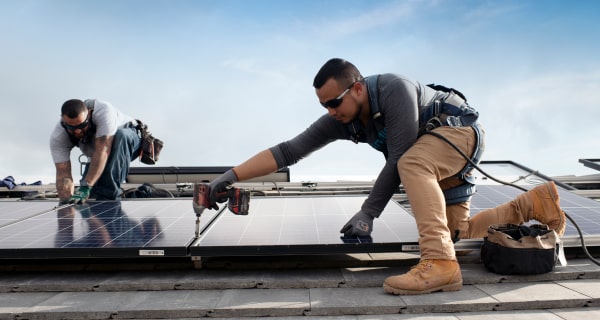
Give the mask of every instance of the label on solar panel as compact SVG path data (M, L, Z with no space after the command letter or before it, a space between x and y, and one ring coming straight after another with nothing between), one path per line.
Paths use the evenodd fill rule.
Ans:
M164 256L164 250L139 250L139 255L142 256Z
M419 245L402 245L402 247L401 247L403 252L409 252L413 251L416 252L420 251Z

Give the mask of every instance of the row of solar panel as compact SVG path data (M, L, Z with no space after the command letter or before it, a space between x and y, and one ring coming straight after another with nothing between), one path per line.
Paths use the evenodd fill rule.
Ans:
M198 256L318 254L367 252L397 252L418 249L418 235L413 217L398 203L390 201L380 218L375 220L372 237L342 237L338 230L360 207L366 196L305 196L301 197L255 197L251 200L249 216L237 216L226 211L205 210L201 218L201 236L195 239L195 218L190 199L165 199L92 202L56 208L56 201L0 201L0 258L89 257L123 257L156 256L175 257ZM600 245L600 203L561 189L561 207L579 223L589 245ZM471 212L475 213L509 201L523 191L514 188L498 185L480 185L472 201ZM579 245L576 229L569 222L563 240L566 247Z

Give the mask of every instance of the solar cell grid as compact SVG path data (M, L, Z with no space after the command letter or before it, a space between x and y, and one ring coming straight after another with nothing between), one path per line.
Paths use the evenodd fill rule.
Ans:
M219 214L213 210L205 210L201 218L201 229L207 227L198 241L194 241L195 219L190 199L145 199L121 201L90 202L88 206L74 206L70 209L53 210L57 203L48 201L32 202L13 201L0 203L0 258L39 257L132 257L139 256L141 251L162 252L166 256L269 255L276 254L312 254L403 251L403 245L411 246L417 243L418 235L413 217L400 205L393 201L389 202L380 218L374 220L374 230L371 238L343 237L339 232L341 226L358 211L367 196L351 196L253 197L250 204L250 213L246 216L237 216L226 210ZM589 245L600 245L600 203L560 188L561 207L579 223ZM471 215L510 201L523 192L513 187L500 185L479 185L471 205ZM566 247L579 245L575 228L568 222L563 241Z
M600 202L569 192L560 190L561 204L562 209L570 215L580 227L584 235L600 236ZM570 236L575 237L578 235L577 231L570 221L567 220L567 225L565 233L565 238Z
M27 202L21 201L0 201L0 227L13 223L20 220L26 219L33 216L41 213L50 210L56 206L56 202L38 201Z
M345 237L339 232L341 228L359 209L366 197L362 196L314 196L312 197L288 197L252 198L250 206L250 213L246 216L237 216L230 214L224 214L208 229L191 249L192 255L223 255L239 252L251 253L255 252L289 254L298 253L298 249L305 253L326 253L337 252L345 245L363 243L389 245L396 251L401 251L401 243L414 243L418 237L413 218L399 205L394 202L390 202L379 219L375 219L372 236L367 238ZM233 248L230 252L222 248Z
M523 191L513 187L502 185L478 185L476 194L472 197L471 204L471 215L472 215L482 210L492 208L510 201L523 192Z
M600 202L593 200L559 188L560 206L570 216L571 216L580 227L584 236L592 236L590 244L596 243L595 238L600 237ZM502 185L479 185L477 188L477 193L473 196L471 206L471 215L475 214L482 210L495 207L499 205L510 201L524 192L513 187ZM571 222L567 219L566 229L563 237L566 246L579 246L577 231ZM526 188L530 189L535 186L527 186Z
M179 200L109 201L91 201L85 205L77 205L36 215L30 218L0 228L0 257L32 257L32 255L50 255L58 257L70 256L138 256L143 248L148 250L142 252L157 252L166 255L187 256L187 246L194 241L195 221L190 199ZM207 210L201 221L201 228L215 217L217 212L213 210Z

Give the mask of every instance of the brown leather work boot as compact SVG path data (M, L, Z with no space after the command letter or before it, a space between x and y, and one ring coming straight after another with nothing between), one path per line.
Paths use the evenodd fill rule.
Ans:
M417 265L412 267L410 271L402 275L388 277L383 284L384 290L389 293L399 295L413 295L429 293L437 291L457 291L462 289L463 280L460 268L458 262L453 260L441 260L425 259L420 261Z
M550 181L542 185L537 186L529 191L532 203L532 210L527 212L530 217L524 217L526 222L527 220L534 219L544 224L548 225L549 229L554 229L556 233L560 236L564 235L566 222L564 213L560 207L559 202L559 196L557 188L554 182Z

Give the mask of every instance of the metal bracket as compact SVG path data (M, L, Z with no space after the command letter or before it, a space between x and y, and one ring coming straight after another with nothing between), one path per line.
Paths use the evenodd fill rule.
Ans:
M81 154L78 159L78 160L80 164L80 174L83 178L84 166L90 163L91 161L90 157L84 154ZM85 157L85 161L81 159L83 158L81 157Z

